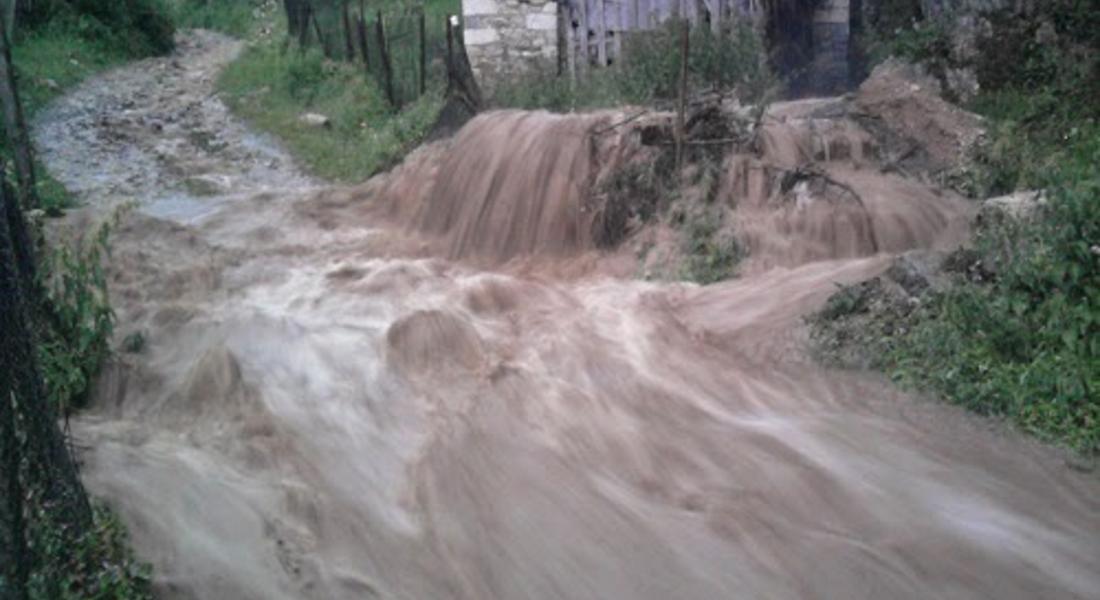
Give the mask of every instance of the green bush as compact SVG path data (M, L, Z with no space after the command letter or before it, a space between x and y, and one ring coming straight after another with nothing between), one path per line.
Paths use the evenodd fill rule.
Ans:
M45 382L47 397L59 414L66 414L85 403L93 379L110 353L109 345L114 325L114 314L110 307L104 265L108 252L109 225L104 225L93 235L90 244L73 248L61 246L52 250L40 267L46 299L37 337L37 356Z
M1100 102L1100 12L1077 0L1055 0L1033 4L1031 13L1002 10L981 15L988 28L978 37L973 61L961 65L951 51L952 19L922 21L880 41L879 56L890 53L924 64L934 74L946 68L973 68L982 89L970 108L988 118L988 140L976 155L977 194L997 195L1021 189L1046 189L1050 201L1033 217L1021 222L1006 218L984 223L976 233L975 248L964 253L985 276L961 282L898 318L904 323L895 336L881 339L880 365L906 384L930 390L980 413L1006 417L1028 432L1088 454L1100 450Z
M899 338L891 358L896 376L908 383L934 389L951 400L982 413L1007 416L1028 431L1088 453L1100 451L1100 183L1100 129L1094 128L1063 154L1060 163L1045 175L1045 187L1051 193L1049 202L1034 219L1022 222L1004 220L981 230L976 241L978 254L996 274L991 282L961 284L915 313L910 331Z
M581 77L574 83L566 76L557 76L546 65L493 89L493 103L500 106L531 109L539 108L562 112L573 110L619 106L625 104L648 105L668 105L677 99L681 64L679 23L668 22L654 30L635 33L624 38L623 60L604 69L591 68L587 77ZM779 83L765 63L765 51L758 36L747 23L736 21L717 34L705 27L692 28L689 40L688 87L691 96L707 91L734 93L744 102L757 102Z
M250 33L254 21L253 14L259 4L259 0L177 0L173 12L174 21L180 28L197 28L215 30L237 37L245 37Z
M37 560L28 583L28 600L148 600L152 598L150 566L137 560L129 547L126 529L114 514L102 505L93 505L93 527L75 540L45 514L34 515L29 533L36 551Z
M30 4L30 9L21 27L17 27L17 35L32 34L41 29L61 29L102 45L108 45L119 52L131 56L167 53L174 48L174 28L168 6L161 0L47 0Z

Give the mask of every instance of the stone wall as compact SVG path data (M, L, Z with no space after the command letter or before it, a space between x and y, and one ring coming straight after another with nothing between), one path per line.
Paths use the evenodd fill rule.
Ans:
M534 68L556 69L558 57L559 6L555 0L462 0L465 45L474 72L480 85L492 89L494 82Z

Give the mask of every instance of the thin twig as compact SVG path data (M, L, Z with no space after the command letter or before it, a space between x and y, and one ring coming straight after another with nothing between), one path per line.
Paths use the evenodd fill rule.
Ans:
M591 132L590 135L601 135L631 122L651 112L647 109L645 109L629 117L600 129Z

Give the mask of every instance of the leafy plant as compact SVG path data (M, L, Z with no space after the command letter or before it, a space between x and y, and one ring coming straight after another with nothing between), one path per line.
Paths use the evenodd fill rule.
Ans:
M996 271L992 283L963 282L914 313L909 331L898 339L887 365L900 381L936 390L947 398L982 413L1005 416L1032 433L1090 454L1100 451L1100 167L1100 135L1094 134L1074 147L1071 155L1045 179L1052 198L1034 219L1022 222L1007 220L988 226L979 233L976 253Z
M628 104L654 104L669 103L677 98L680 69L680 31L678 22L668 22L655 30L633 33L624 39L622 61L603 69L591 68L589 74L572 83L567 76L558 76L547 68L539 69L498 86L493 91L493 102L500 106L531 109L540 108L562 112L579 109L606 107ZM764 49L758 36L746 22L734 21L717 34L705 27L692 28L689 41L688 84L692 95L708 90L735 94L745 102L757 102L779 83L766 65Z
M46 300L37 350L49 400L62 415L83 403L93 379L110 352L109 345L114 326L114 314L110 308L104 262L109 252L109 225L103 225L92 238L90 243L72 248L62 245L52 251L43 268L43 287L46 291Z
M734 275L738 264L743 257L743 250L733 235L720 229L720 219L714 211L709 211L689 219L686 224L684 237L686 261L684 265L684 278L703 285L714 283L730 278Z
M152 598L150 566L137 560L129 547L126 529L115 514L102 505L93 505L93 527L74 540L42 510L32 520L31 536L37 553L37 563L28 583L28 599L33 600L146 600Z

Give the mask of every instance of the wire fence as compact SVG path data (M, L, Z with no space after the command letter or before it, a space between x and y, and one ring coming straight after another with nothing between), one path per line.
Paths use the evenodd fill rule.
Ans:
M297 18L288 18L290 32L303 48L318 47L327 58L361 65L367 75L375 80L392 106L396 109L416 100L429 90L441 87L446 81L446 13L424 5L394 6L379 10L370 10L362 3L344 2L312 5L308 2L299 0ZM295 2L287 2L289 12Z

